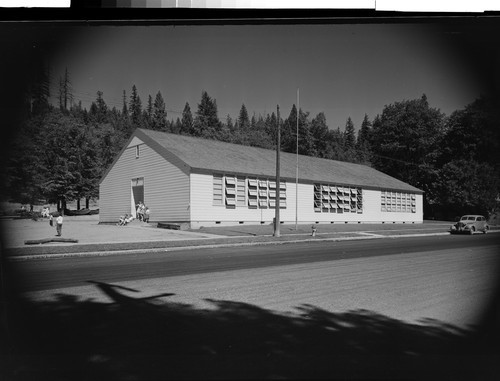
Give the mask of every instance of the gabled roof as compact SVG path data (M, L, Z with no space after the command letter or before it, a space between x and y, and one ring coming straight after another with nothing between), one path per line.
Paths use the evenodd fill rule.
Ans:
M276 151L272 150L217 141L144 129L137 129L132 136L136 136L154 149L165 158L182 163L193 172L219 172L264 177L276 177ZM356 186L368 188L398 190L419 193L423 193L421 190L390 176L365 165L299 155L298 161L299 173L299 180L304 181ZM295 182L297 157L295 154L280 152L280 178Z

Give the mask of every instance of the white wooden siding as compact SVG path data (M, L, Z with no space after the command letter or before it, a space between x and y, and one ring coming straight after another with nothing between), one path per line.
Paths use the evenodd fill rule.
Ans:
M377 190L369 190L363 189L363 213L322 213L314 212L314 188L313 184L298 183L298 212L297 217L298 223L356 223L407 222L421 223L423 219L422 195L416 194L416 213L406 212L381 212L381 192ZM275 215L275 209L251 209L246 206L229 209L224 206L213 206L213 175L191 173L191 218L192 228L214 225L216 221L224 225L237 225L241 221L248 224L271 223ZM287 224L295 224L296 188L295 182L287 182L286 195L287 209L280 209L280 220Z
M216 221L222 224L239 224L240 221L251 224L271 223L275 215L275 209L271 208L249 208L246 203L245 206L236 206L234 209L228 208L224 205L213 205L213 175L191 173L190 189L191 199L190 203L191 207L191 223L192 227L206 226L215 224ZM295 218L295 212L291 208L290 202L291 198L295 194L294 183L293 187L287 182L286 195L287 209L280 209L280 221L289 221Z
M189 220L189 176L177 167L170 163L145 144L140 144L140 157L136 159L136 145L130 145L123 152L100 186L100 199L99 203L100 211L100 222L116 222L119 216L131 212L131 179L144 176L144 202L151 210L151 221L168 221L183 222Z

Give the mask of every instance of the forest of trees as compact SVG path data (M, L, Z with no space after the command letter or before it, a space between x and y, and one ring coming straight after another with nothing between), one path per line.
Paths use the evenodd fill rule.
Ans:
M101 91L97 91L95 100L87 110L73 98L68 72L59 82L59 106L49 105L49 87L43 80L26 95L25 116L10 145L12 150L3 172L2 199L32 205L42 202L57 203L59 208L64 209L67 201L86 200L87 208L89 200L98 198L98 185L101 177L136 128L150 129L270 149L274 149L278 116L274 113L263 115L249 114L244 103L234 120L229 114L219 120L216 100L204 90L195 109L186 103L182 112L173 118L169 115L165 101L160 91L143 103L134 84L129 95L123 90L123 105L121 109L109 108ZM425 192L424 203L424 216L440 218L469 213L491 214L497 209L500 184L499 110L488 97L481 97L464 108L446 116L440 110L430 106L424 94L420 99L397 101L384 107L372 122L366 114L357 131L349 116L343 128L329 128L323 111L312 117L308 111L299 110L299 154L368 165L421 189ZM297 109L294 104L288 113L280 116L282 152L296 152Z

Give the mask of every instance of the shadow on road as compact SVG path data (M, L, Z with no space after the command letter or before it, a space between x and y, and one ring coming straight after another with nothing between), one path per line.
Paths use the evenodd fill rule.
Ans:
M310 305L299 305L294 313L284 314L240 302L221 300L207 300L213 305L213 309L197 309L190 305L169 302L169 293L142 298L136 298L137 290L100 282L91 282L114 301L108 304L60 293L54 301L34 302L22 297L10 305L8 317L8 341L4 341L0 379L5 380L102 380L185 379L273 379L277 378L378 379L492 379L498 374L497 357L479 349L472 332L429 319L417 324L412 324L366 310L333 313Z

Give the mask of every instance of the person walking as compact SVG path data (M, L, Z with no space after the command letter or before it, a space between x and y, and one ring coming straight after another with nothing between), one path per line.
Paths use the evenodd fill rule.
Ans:
M62 234L63 218L61 214L60 213L56 220L56 226L57 236L61 236Z

